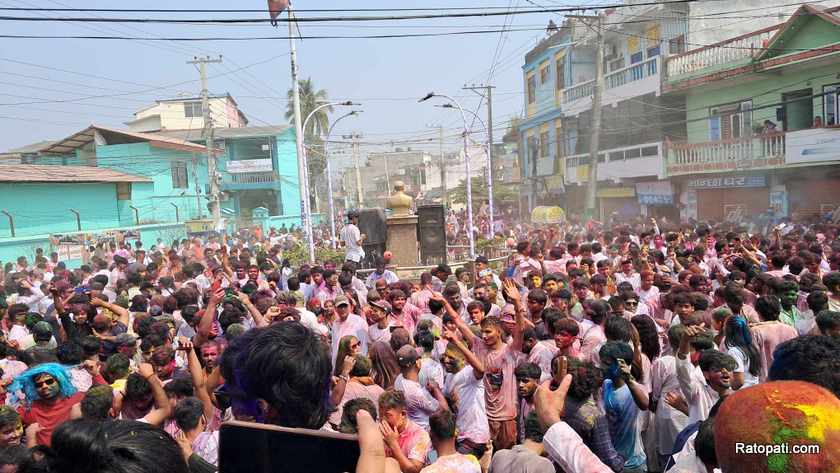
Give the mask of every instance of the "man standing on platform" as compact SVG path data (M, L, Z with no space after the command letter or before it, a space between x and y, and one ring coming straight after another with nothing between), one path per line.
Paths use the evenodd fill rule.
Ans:
M348 223L342 230L340 236L346 249L345 261L352 261L359 264L365 255L362 245L368 235L361 234L358 226L359 212L355 210L351 210L347 212Z

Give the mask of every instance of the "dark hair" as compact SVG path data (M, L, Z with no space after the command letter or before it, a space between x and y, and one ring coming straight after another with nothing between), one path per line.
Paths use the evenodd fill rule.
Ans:
M389 342L389 345L394 353L398 350L403 346L411 343L411 336L405 328L400 327L393 330L391 334L391 338Z
M604 327L604 334L607 340L612 341L628 342L631 340L632 328L632 324L622 317L616 317L615 316L607 318Z
M591 311L590 318L594 324L599 325L606 319L610 312L610 308L609 304L601 300L595 300L590 303L589 307Z
M822 335L805 335L787 341L777 346L773 356L773 362L768 371L768 381L797 380L804 381L819 385L833 392L836 396L840 397L840 339Z
M807 304L809 308L812 312L816 314L828 308L828 295L823 291L814 291L809 293L806 299Z
M646 355L651 362L660 356L661 352L661 347L657 331L656 324L652 318L646 315L637 315L632 318L631 322L638 332L641 351Z
M109 357L106 361L103 374L106 379L112 383L117 380L128 376L130 367L130 361L128 357L121 353L115 353Z
M534 363L526 362L522 362L515 368L514 373L516 379L521 379L523 378L539 380L541 376L541 370L539 366Z
M269 421L286 427L319 428L325 423L330 411L327 400L330 389L332 366L328 347L308 329L297 322L283 321L264 328L253 329L236 338L222 355L221 369L225 380L237 385L251 397L264 400L274 407L277 415Z
M57 347L56 352L57 358L61 364L68 365L78 365L84 360L84 353L82 348L77 342L65 342Z
M182 398L194 396L194 387L191 380L186 378L174 378L164 386L164 390L168 397Z
M540 443L543 442L543 438L546 430L542 428L539 422L537 413L533 411L526 416L524 423L524 435L525 439Z
M340 423L338 427L339 432L349 434L356 434L358 431L356 416L359 411L362 410L368 411L375 422L377 419L377 410L375 405L370 399L363 397L350 399L344 404Z
M83 418L93 420L105 420L109 418L109 412L113 404L114 397L112 388L107 385L97 385L91 387L86 393L80 404L80 406Z
M133 373L128 376L125 391L125 400L133 400L135 401L140 400L151 393L151 386L147 380L138 373Z
M2 405L0 408L0 429L10 426L14 426L18 424L21 420L20 414L12 407L7 405Z
M699 359L699 365L702 371L716 371L721 369L725 369L732 371L737 368L737 362L732 356L714 349L709 349L701 351Z
M89 335L81 339L81 346L84 353L85 359L93 356L98 355L101 349L101 341L93 335Z
M826 331L840 329L840 311L823 310L818 313L816 317L816 324L821 334L826 335Z
M548 300L548 296L544 290L539 288L536 288L529 291L527 295L527 299L534 301L541 304L546 304Z
M428 301L428 306L429 310L432 314L436 314L440 312L445 306L443 302L436 300L433 299Z
M571 335L576 336L579 334L580 328L579 324L573 319L569 317L564 317L555 321L553 325L553 330L555 334L561 332L566 332Z
M714 418L710 417L700 423L694 442L694 446L697 457L706 465L717 465L717 457L715 448L714 429Z
M780 315L781 307L780 301L778 297L774 295L766 295L758 298L755 305L755 308L762 320L769 321L778 320Z
M834 271L827 274L822 278L822 282L831 292L835 292L837 290L837 286L840 285L840 271Z
M587 399L600 388L603 381L603 374L601 369L589 361L582 361L568 356L567 363L567 372L572 375L572 381L568 393L569 396L578 401L583 401ZM556 365L559 361L560 356L556 356L552 361L552 371L556 371Z
M188 473L189 469L178 445L173 438L158 428L146 423L119 420L103 422L78 419L62 423L53 431L51 448L55 453L50 470L65 473L84 473L88 472L111 473L125 472Z
M727 319L724 326L725 344L726 348L736 348L742 352L749 360L749 372L754 376L758 376L761 366L761 359L757 350L752 342L752 335L747 320L737 314Z
M429 432L431 437L437 440L446 440L455 438L456 430L456 419L454 414L448 409L440 409L429 417Z
M394 409L404 410L406 407L406 401L403 392L390 387L380 395L378 402L380 412L384 412L385 410Z
M369 376L372 368L372 364L371 360L367 356L359 354L355 356L355 362L351 371L350 375L354 377L362 377Z
M629 364L632 363L633 357L633 350L630 346L623 342L613 341L608 341L603 345L602 345L599 351L599 355L600 359L611 358L617 361L622 360Z
M174 411L174 417L178 428L185 432L190 431L198 427L201 418L204 413L203 403L198 399L194 397L187 397L179 401Z

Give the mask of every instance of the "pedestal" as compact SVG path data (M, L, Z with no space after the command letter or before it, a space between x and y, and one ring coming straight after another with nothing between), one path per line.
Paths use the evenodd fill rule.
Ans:
M386 250L392 253L391 263L400 266L416 266L418 262L418 252L417 229L418 216L414 215L403 215L399 216L392 216L387 218L387 237Z

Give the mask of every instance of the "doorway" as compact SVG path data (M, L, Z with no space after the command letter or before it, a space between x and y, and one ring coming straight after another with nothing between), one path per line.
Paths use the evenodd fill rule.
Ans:
M781 94L784 105L784 114L783 131L794 131L811 128L813 124L813 104L812 89L809 88Z

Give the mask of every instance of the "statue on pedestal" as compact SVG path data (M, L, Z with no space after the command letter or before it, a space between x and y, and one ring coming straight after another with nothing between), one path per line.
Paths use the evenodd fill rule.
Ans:
M401 216L410 215L410 210L414 199L404 192L405 188L404 182L400 181L396 181L394 184L394 192L387 200L387 207L392 210L392 216Z

